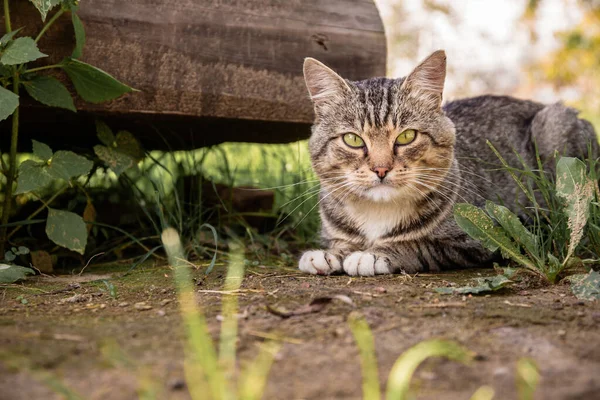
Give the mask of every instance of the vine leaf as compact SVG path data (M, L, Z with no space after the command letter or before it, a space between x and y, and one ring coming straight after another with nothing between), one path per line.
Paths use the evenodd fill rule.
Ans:
M9 117L15 110L19 104L19 96L8 90L0 86L0 121L5 119Z
M49 207L48 216L46 227L46 235L55 243L70 250L83 254L87 243L88 231L87 233L86 225L81 216L69 211L58 210Z
M50 10L57 5L61 3L62 0L30 0L31 3L37 8L41 15L42 19L42 21L45 21L47 15Z
M93 103L99 103L115 99L126 93L136 90L122 83L107 73L91 65L72 58L66 58L61 64L61 66L70 78L73 83L78 94L86 101Z
M46 54L40 52L37 45L31 37L20 37L10 42L4 50L0 58L0 62L5 65L12 65L23 64L47 56Z
M19 172L17 180L17 187L14 194L20 194L32 191L37 191L48 186L53 182L54 178L48 174L46 163L41 163L30 160L24 160L19 166Z
M53 154L52 149L47 145L41 142L35 141L37 140L32 140L33 148L33 154L39 158L44 161L47 161L51 159Z
M68 180L74 177L88 174L91 170L93 166L93 162L82 156L70 151L57 151L53 156L47 171L53 178Z
M41 103L49 106L67 109L71 111L76 112L72 97L67 88L59 81L55 78L48 76L36 76L29 81L24 81L23 85L30 96Z
M80 18L75 12L71 12L72 20L75 36L75 41L76 45L71 56L74 59L79 59L82 55L83 49L85 45L86 38L85 37L85 31L84 26Z

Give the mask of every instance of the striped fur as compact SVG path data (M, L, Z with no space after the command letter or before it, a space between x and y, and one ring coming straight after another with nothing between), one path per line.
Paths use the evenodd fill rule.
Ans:
M446 56L439 50L426 59L406 78L395 79L377 78L356 82L346 81L318 61L311 59L305 61L305 79L315 107L315 122L309 144L313 167L321 181L319 209L322 222L321 238L324 249L305 252L299 262L300 269L308 273L323 274L342 272L352 275L370 275L400 272L440 271L445 268L475 267L489 265L495 256L464 234L453 220L452 209L455 202L467 202L481 206L486 199L499 200L510 207L518 196L517 186L508 175L497 169L497 159L485 142L489 139L512 165L520 166L513 149L534 166L533 140L537 142L542 158L550 159L556 149L573 156L585 155L584 151L590 139L597 150L594 131L590 124L577 118L577 112L558 104L545 107L538 103L501 96L485 96L457 101L441 106L442 94L446 70ZM415 140L407 145L395 145L396 137L407 128L418 131ZM342 141L345 133L355 133L365 141L364 148L351 148ZM381 169L389 171L382 180L375 171Z

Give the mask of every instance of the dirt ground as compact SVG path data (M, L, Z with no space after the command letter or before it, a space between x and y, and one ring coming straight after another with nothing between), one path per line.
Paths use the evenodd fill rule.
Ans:
M433 288L455 283L461 285L475 277L493 275L494 271L484 270L415 276L388 276L369 278L306 276L294 270L271 267L253 267L247 271L239 297L241 318L238 347L242 363L256 354L257 346L266 336L275 335L285 341L270 373L265 399L361 399L361 378L358 351L346 321L349 313L359 311L364 315L374 333L382 386L395 360L404 350L425 339L442 338L455 340L478 354L470 366L440 359L429 360L417 370L413 384L418 399L467 399L481 385L490 385L496 390L496 399L516 399L515 364L520 357L531 357L537 362L542 377L535 399L600 399L600 304L576 300L566 285L547 286L522 285L484 296L440 295ZM20 284L0 288L0 399L61 399L51 383L61 382L89 399L136 399L141 378L148 377L160 387L159 399L188 399L183 372L182 332L171 268L157 266L142 268L123 278L120 268L88 268L83 275L35 278ZM222 288L225 270L221 267L212 272L206 280L199 280L197 298L205 312L214 338L218 335L221 294L208 292ZM339 294L350 296L354 305L335 300L320 312L283 318L268 311L266 305L293 310L307 304L314 298ZM109 355L107 349L119 349L121 356ZM40 371L52 371L51 380Z

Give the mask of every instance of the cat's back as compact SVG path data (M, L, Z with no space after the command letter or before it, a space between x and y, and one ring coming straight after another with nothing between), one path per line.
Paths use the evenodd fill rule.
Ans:
M491 142L500 153L511 158L514 149L526 158L533 150L531 136L531 124L536 114L544 108L543 104L531 101L505 96L486 95L477 97L462 99L447 103L443 108L446 114L453 122L456 128L456 144L455 149L457 158L466 157L478 159L496 164L498 160L488 146L487 141Z

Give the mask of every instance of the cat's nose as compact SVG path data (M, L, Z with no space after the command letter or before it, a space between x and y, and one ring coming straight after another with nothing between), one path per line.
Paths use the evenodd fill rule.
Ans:
M389 168L383 167L376 167L372 169L378 176L378 177L382 179L386 176L389 171Z

